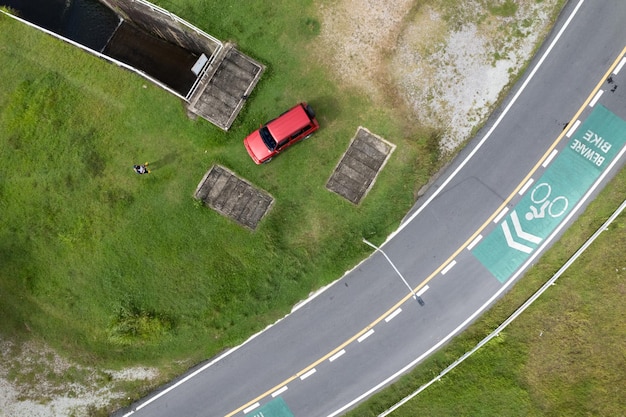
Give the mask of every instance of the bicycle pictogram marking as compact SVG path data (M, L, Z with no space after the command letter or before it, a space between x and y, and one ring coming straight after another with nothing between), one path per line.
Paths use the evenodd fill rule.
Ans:
M537 185L531 193L531 201L538 206L531 205L525 216L526 220L531 221L537 219L545 218L546 213L553 218L557 218L563 215L568 208L569 202L567 198L563 196L558 196L552 200L549 199L552 192L552 188L548 183L544 182Z

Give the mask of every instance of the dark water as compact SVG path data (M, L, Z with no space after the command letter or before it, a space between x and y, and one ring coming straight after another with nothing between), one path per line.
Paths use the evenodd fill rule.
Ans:
M21 18L134 67L158 80L183 96L189 92L196 79L191 69L199 55L166 41L141 29L129 22L120 23L121 19L111 10L97 0L0 0L0 5L8 6Z
M196 78L191 69L197 59L198 55L146 32L131 23L125 21L118 29L105 49L104 54L139 69L173 89L184 97L190 90Z
M10 7L16 15L28 21L95 50L101 52L119 24L120 18L111 10L97 0L0 0L0 5Z

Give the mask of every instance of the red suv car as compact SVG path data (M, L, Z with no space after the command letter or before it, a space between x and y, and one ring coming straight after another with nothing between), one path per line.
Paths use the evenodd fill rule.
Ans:
M249 154L256 164L260 164L268 162L276 155L294 143L308 137L314 132L319 129L319 124L315 117L314 111L308 104L303 102L290 109L252 133L244 139L244 144Z

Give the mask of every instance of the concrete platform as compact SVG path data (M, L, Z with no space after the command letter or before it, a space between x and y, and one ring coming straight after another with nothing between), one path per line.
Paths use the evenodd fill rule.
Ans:
M233 44L226 44L202 76L196 88L189 99L188 110L192 113L204 118L224 130L228 130L255 86L264 70L264 66L234 48Z
M270 209L274 201L273 197L267 193L258 189L245 180L238 177L226 168L215 164L205 175L199 184L193 196L221 214L250 229L255 230L259 222Z
M372 187L378 174L382 169L396 146L360 126L347 149L326 185L327 189L336 193L355 204L359 204L364 197Z

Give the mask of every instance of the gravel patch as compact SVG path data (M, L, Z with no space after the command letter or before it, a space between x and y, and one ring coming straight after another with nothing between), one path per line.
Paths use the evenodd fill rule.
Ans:
M379 97L388 96L391 90L400 97L419 123L438 132L441 138L440 146L443 153L452 152L471 135L472 131L486 119L503 90L531 56L537 44L550 28L550 16L558 0L535 1L531 0L518 0L514 2L515 12L510 16L499 16L505 13L493 8L507 2L491 0L463 0L451 5L444 1L432 0L429 6L413 7L414 2L404 1L389 2L370 0L358 4L353 0L344 0L331 7L321 6L322 23L321 38L330 54L331 64L341 82L348 86L362 89L365 93Z
M0 341L0 417L40 417L85 416L98 409L104 408L114 400L125 397L125 393L116 387L126 382L140 380L153 380L159 375L156 369L136 367L115 371L101 370L80 365L62 357L42 342L31 341L19 344L8 341Z

